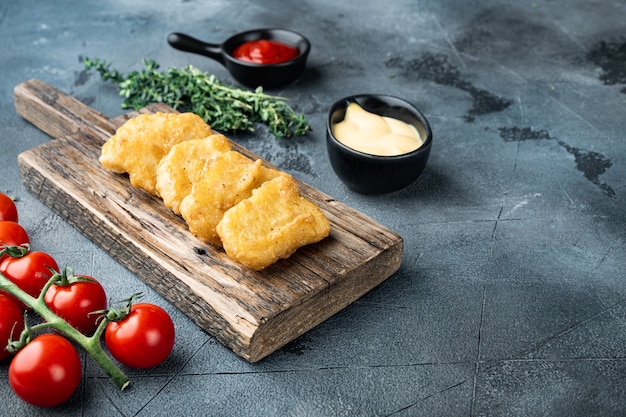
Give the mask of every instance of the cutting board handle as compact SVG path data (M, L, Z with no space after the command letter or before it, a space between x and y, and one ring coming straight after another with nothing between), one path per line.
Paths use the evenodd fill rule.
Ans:
M76 99L42 81L36 79L32 79L17 85L14 89L14 99L16 111L25 119L53 138L58 138L66 136L82 131L95 131L108 137L115 132L116 127L108 118Z

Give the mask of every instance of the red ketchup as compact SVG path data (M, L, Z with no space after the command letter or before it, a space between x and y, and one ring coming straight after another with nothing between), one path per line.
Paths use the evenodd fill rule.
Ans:
M246 42L240 45L234 50L232 55L238 60L259 64L274 64L288 61L298 56L299 51L296 47L290 46L280 42L264 39Z

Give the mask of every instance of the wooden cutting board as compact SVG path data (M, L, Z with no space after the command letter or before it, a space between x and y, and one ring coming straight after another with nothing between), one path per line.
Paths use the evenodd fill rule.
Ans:
M247 361L256 362L335 314L389 277L401 266L403 247L403 238L364 215L298 180L302 194L319 205L332 224L330 236L318 243L301 248L287 260L282 260L260 272L252 271L230 260L221 249L201 242L189 232L184 220L166 208L160 199L130 185L128 177L105 171L98 162L101 146L126 120L140 113L175 111L162 103L110 119L72 97L41 81L31 80L14 87L14 99L17 113L55 139L19 154L18 163L23 182L29 191L149 285L206 331ZM233 148L252 158L260 157L234 143Z

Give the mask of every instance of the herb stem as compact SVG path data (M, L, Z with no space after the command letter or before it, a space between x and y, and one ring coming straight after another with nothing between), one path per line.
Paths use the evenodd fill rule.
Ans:
M286 102L284 97L268 95L264 93L261 86L252 91L229 86L208 74L189 64L182 69L171 67L164 71L159 71L159 66L154 60L143 60L144 68L140 71L133 71L126 75L110 67L108 62L98 59L84 58L83 62L86 70L95 69L103 80L117 84L120 96L124 97L122 108L137 110L153 103L162 102L177 110L193 112L204 119L214 129L220 131L254 131L254 123L262 123L268 126L270 133L277 137L303 136L312 129L303 114L295 112Z

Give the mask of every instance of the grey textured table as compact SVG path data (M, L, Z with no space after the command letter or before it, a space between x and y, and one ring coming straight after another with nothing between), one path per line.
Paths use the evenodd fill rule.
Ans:
M48 251L60 262L102 279L112 300L140 291L173 314L178 338L172 355L163 365L149 371L128 371L133 386L120 393L86 357L83 383L69 402L55 409L38 409L25 404L12 393L7 382L8 362L0 363L0 415L126 416L201 415L231 416L626 416L626 140L626 1L353 1L306 0L226 1L19 0L0 4L0 191L16 196L22 220L36 248ZM275 140L261 125L254 134L230 137L313 186L381 222L405 238L403 266L390 279L335 316L257 364L249 364L232 353L27 192L21 182L16 160L19 153L50 139L15 113L12 87L31 78L42 79L111 117L122 114L116 88L81 67L81 56L102 57L124 72L141 68L141 58L155 59L163 67L192 64L230 83L230 76L215 61L171 49L166 42L167 33L178 30L217 43L236 32L257 27L286 27L301 31L313 44L307 72L296 84L277 92L308 117L314 129L305 139ZM403 97L422 109L432 123L435 140L430 162L422 177L410 188L384 196L362 196L347 190L330 169L324 142L325 117L330 103L343 96L365 92L387 93Z

